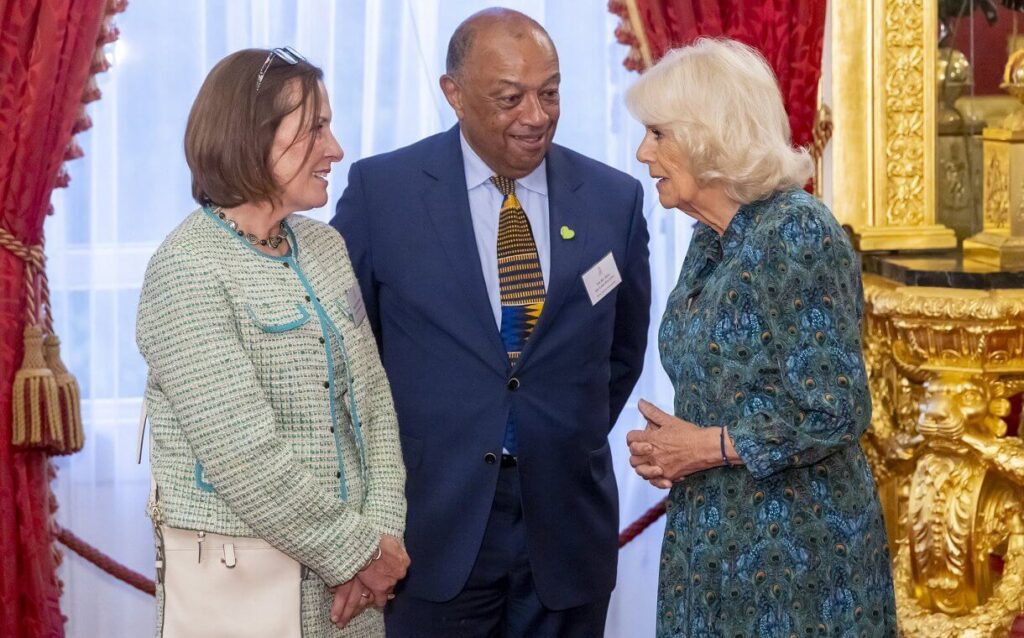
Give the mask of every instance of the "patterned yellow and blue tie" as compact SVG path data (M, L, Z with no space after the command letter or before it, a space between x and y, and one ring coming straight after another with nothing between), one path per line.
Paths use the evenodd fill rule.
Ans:
M497 247L498 272L501 306L501 337L512 366L516 365L525 344L540 317L545 301L545 286L537 248L529 221L515 193L515 183L513 179L494 175L491 180L504 197L499 217ZM517 445L515 427L510 418L505 435L504 447L511 453L515 455Z
M498 272L501 304L501 336L512 365L516 364L527 339L538 321L545 301L545 287L538 252L529 221L515 193L515 181L505 177L495 176L490 178L504 197L499 217L497 247Z

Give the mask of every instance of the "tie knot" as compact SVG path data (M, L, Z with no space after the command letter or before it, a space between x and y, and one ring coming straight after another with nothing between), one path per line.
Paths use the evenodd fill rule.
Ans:
M491 181L502 194L503 196L507 197L515 194L515 181L511 178L495 175L490 178Z

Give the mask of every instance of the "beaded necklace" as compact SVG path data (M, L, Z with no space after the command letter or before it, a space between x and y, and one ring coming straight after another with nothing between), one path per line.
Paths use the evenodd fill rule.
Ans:
M280 222L277 234L261 239L254 234L240 229L237 222L227 217L222 208L218 207L213 212L233 230L238 236L243 238L253 245L268 246L272 249L276 249L287 237L285 224L283 220Z

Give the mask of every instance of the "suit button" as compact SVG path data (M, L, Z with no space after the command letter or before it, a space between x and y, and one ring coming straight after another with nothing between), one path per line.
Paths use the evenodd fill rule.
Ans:
M511 391L516 391L520 386L520 382L517 377L513 377L508 380L507 384L507 388Z
M496 463L497 459L496 454L489 452L484 455L484 459L485 463L490 464Z

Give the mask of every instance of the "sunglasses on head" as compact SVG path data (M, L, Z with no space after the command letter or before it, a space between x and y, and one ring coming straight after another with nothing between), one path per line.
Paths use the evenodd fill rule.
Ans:
M306 62L305 58L290 46L272 49L263 64L258 74L256 81L256 94L260 89L261 85L265 75L275 57L280 59L289 65L295 65L301 62Z

